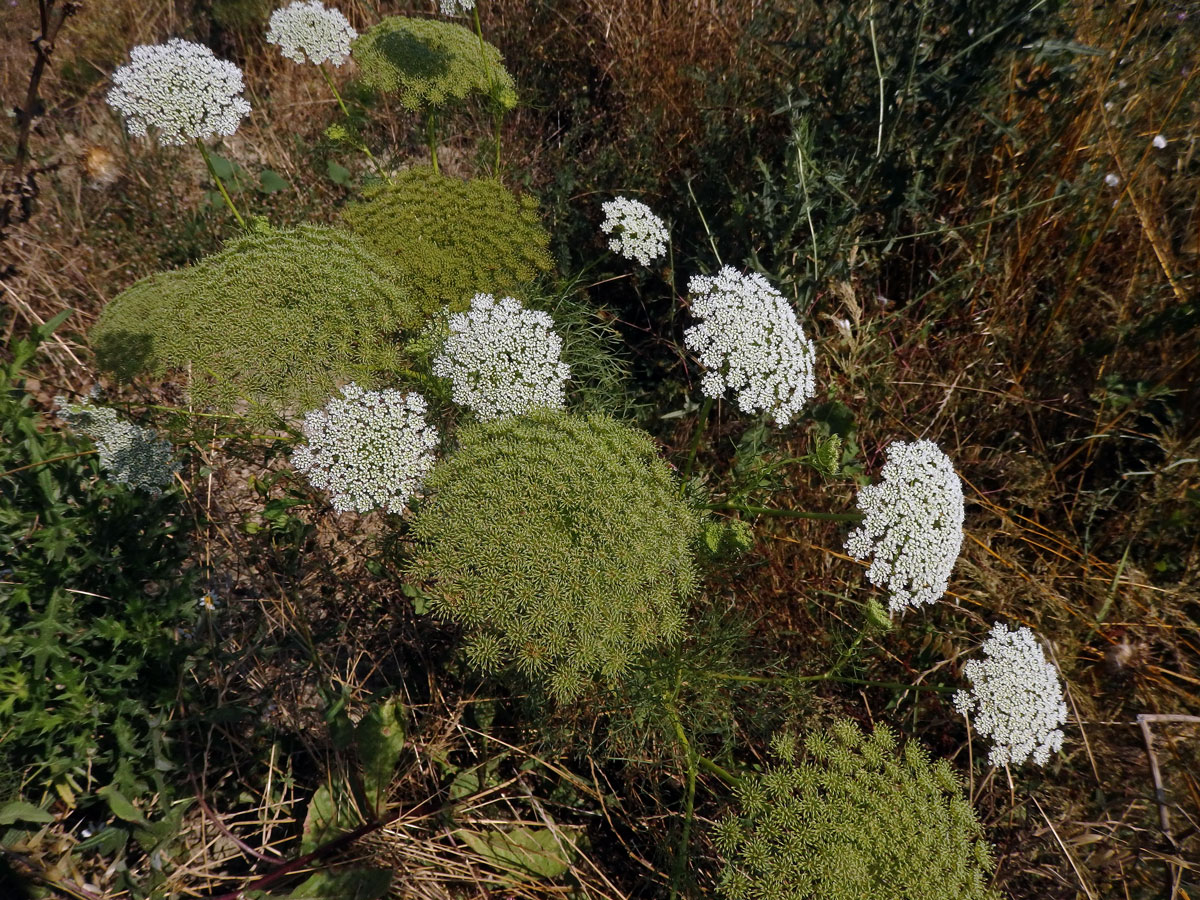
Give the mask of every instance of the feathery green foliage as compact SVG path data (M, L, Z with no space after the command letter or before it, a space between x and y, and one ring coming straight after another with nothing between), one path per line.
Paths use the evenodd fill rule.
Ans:
M720 883L723 894L732 900L858 900L867 896L890 900L1000 900L986 884L993 863L977 819L947 761L932 763L921 745L911 741L900 750L895 733L880 724L869 738L850 720L838 720L827 731L810 732L800 753L794 735L778 734L771 743L779 762L763 773L745 778L737 789L742 815L727 817L717 825L717 844L728 860Z
M408 278L414 300L426 314L446 305L457 311L466 309L476 293L520 296L528 283L552 270L553 264L548 251L549 236L538 220L536 201L529 197L517 198L497 180L484 178L468 180L437 174L430 167L418 166L397 174L391 181L364 190L365 201L349 206L343 216L350 227L367 247L396 264Z
M54 787L67 802L110 785L131 799L154 789L163 794L162 774L171 769L161 736L167 711L174 705L188 646L174 632L195 620L196 598L186 566L190 515L182 515L176 491L153 497L101 477L100 460L85 440L47 429L32 405L19 373L56 322L13 344L11 361L0 363L0 770L15 782L0 783L0 798L15 795L22 782L40 789Z
M413 523L418 545L411 573L430 583L434 611L472 632L468 652L474 664L488 671L512 662L524 674L548 681L551 693L559 699L572 699L598 674L616 681L641 651L677 641L683 632L687 601L696 587L693 545L702 519L678 498L678 485L648 435L600 415L581 417L541 410L533 414L467 427L460 432L460 448L437 466L425 485L432 495Z
M191 368L192 401L230 410L241 400L278 412L302 412L325 403L340 381L354 380L363 385L373 385L382 373L401 365L395 337L418 327L425 321L400 273L390 262L375 255L349 232L326 227L304 226L289 230L269 230L233 239L224 249L187 269L155 275L138 282L108 304L91 335L101 365L121 377Z
M441 20L388 16L353 41L351 53L360 70L362 83L372 90L397 95L404 106L413 110L443 106L449 101L462 101L472 94L480 94L504 110L515 108L517 97L514 81L504 66L499 50L463 26Z

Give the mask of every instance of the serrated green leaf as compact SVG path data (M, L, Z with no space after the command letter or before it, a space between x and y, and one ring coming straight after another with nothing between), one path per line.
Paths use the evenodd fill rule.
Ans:
M17 822L29 822L37 824L43 824L52 822L56 819L51 813L25 801L15 800L0 806L0 825L11 825Z
M111 785L96 792L106 799L113 814L122 820L141 825L146 824L146 820L140 811L117 789Z
M528 877L543 878L554 878L564 874L570 867L572 860L566 857L554 833L548 828L533 829L522 826L507 832L494 831L484 833L462 829L456 834L477 853L505 870ZM568 848L572 849L569 841L564 841Z
M327 871L318 872L287 894L285 900L377 900L385 894L390 886L393 874L387 870L371 868L344 870L336 873Z
M372 708L368 714L361 719L355 730L355 740L362 769L364 786L368 801L378 813L383 804L402 751L405 745L405 734L402 719L403 707L394 699Z
M344 186L349 186L351 179L351 175L350 170L331 160L327 163L327 174L329 178L337 184Z
M260 180L261 190L266 193L272 193L287 189L290 185L283 177L273 170L265 169L260 174Z
M227 180L233 177L234 173L234 166L229 160L217 154L210 154L210 158L213 170L220 179Z

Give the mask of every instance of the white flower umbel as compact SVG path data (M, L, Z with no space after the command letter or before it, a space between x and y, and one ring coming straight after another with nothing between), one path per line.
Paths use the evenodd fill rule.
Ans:
M845 543L846 550L859 561L874 556L867 574L872 584L890 591L890 607L893 612L937 601L947 589L948 581L960 551L963 536L964 502L960 480L949 458L931 441L893 442L887 449L880 482L860 488L856 504L866 516L860 527L851 533Z
M130 65L119 68L113 76L113 86L107 96L107 103L123 115L128 133L134 136L145 136L149 127L155 128L161 143L177 146L218 135L232 135L250 109L248 102L238 95L244 90L242 72L234 64L217 58L207 46L175 38L164 44L133 47Z
M570 373L569 366L561 361L562 341L554 331L552 319L547 313L525 309L516 299L507 297L497 301L492 295L478 294L472 299L470 311L449 317L449 336L432 366L433 375L451 379L453 401L471 410L481 422L524 413L535 408L562 409L565 405L565 385Z
M306 414L302 428L308 443L296 449L291 462L315 487L330 492L332 505L337 512L368 512L378 507L399 514L433 468L439 438L437 429L425 422L427 407L423 397L415 393L405 394L395 390L367 391L351 382L323 408Z
M64 397L54 399L59 408L58 416L75 430L86 435L95 442L101 467L113 482L125 484L152 494L160 494L163 487L171 483L179 466L173 459L173 446L154 431L120 419L115 409L91 405L88 401L78 404L68 404Z
M476 0L439 0L440 8L443 15L452 16L464 14L474 9L476 4Z
M337 66L343 65L349 57L351 43L358 35L344 15L337 9L325 8L321 0L297 0L288 6L275 10L270 17L266 41L279 46L283 55L297 63L309 62L318 65L328 61Z
M1031 631L1023 626L1011 632L1003 623L996 623L982 647L986 659L966 662L965 673L972 685L971 691L958 691L953 699L958 712L970 717L975 729L993 743L988 763L995 765L1020 764L1031 756L1035 764L1041 766L1048 761L1050 752L1061 750L1064 736L1059 727L1066 722L1067 708L1058 674Z
M627 198L619 197L602 205L605 218L601 225L602 232L610 236L609 248L627 259L638 261L646 267L666 253L669 234L665 224L643 203Z
M805 334L790 304L759 274L744 275L727 265L715 276L693 276L688 285L693 299L691 314L700 321L685 331L685 342L706 370L700 386L705 395L717 400L729 389L736 392L739 409L747 413L766 411L781 426L788 424L815 392L814 371L815 347Z

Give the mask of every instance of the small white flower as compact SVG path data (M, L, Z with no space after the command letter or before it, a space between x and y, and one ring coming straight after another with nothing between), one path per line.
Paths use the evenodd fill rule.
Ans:
M244 90L242 72L233 63L217 59L209 47L175 38L164 44L133 47L130 65L119 68L113 76L113 87L107 95L107 102L124 116L129 135L145 136L149 127L155 128L162 143L176 146L217 135L232 135L250 109L248 102L238 95Z
M466 13L474 9L476 4L476 0L439 0L440 9L442 14L448 16L452 16Z
M203 611L210 612L214 611L219 604L211 591L206 591L199 599L198 604Z
M497 301L492 295L478 294L472 300L470 311L449 317L449 336L432 366L433 375L452 380L452 395L455 402L468 408L482 421L521 414L535 408L562 409L565 405L564 385L570 374L569 366L561 361L562 341L554 331L552 319L547 313L525 309L516 299L507 297Z
M642 265L649 266L652 261L666 254L669 233L664 223L643 203L628 198L618 197L601 205L605 218L601 225L601 230L610 236L609 248L627 259L639 261Z
M120 419L115 409L93 405L87 401L77 404L70 404L62 397L57 397L54 402L60 407L57 415L75 430L90 437L96 445L100 464L114 483L125 484L154 495L161 493L162 488L173 481L179 466L173 459L173 445L154 431Z
M275 10L271 15L266 40L279 46L284 56L298 63L310 62L317 65L328 61L337 66L343 65L349 57L351 43L358 35L344 15L337 9L327 9L320 0L297 0L288 6Z
M718 399L728 390L736 391L739 408L744 412L767 411L779 425L786 425L815 394L814 365L815 347L805 334L790 304L759 274L744 275L727 265L715 276L693 276L688 285L693 298L691 314L700 321L685 331L685 343L706 370L700 386L706 396Z
M1118 175L1114 173L1107 173L1104 180L1106 184L1111 187L1117 187L1120 183L1120 179Z
M1152 145L1158 149L1162 149L1166 147L1168 142L1164 135L1158 134L1153 138Z
M953 703L961 714L973 716L972 723L978 732L994 742L988 761L993 765L1020 764L1031 756L1037 766L1048 762L1050 752L1061 750L1064 736L1059 727L1066 722L1067 712L1062 686L1055 667L1047 661L1044 651L1029 628L1022 627L1010 632L1003 623L996 623L982 647L986 659L966 662L965 673L972 684L971 690L956 692Z
M367 391L352 383L341 389L342 397L331 399L325 408L308 412L301 428L309 443L296 448L291 462L315 487L329 492L336 512L368 512L379 507L399 514L433 468L439 436L437 430L425 422L426 402L419 394L393 390Z
M882 482L860 488L856 503L865 516L861 526L849 535L844 545L849 554L859 560L874 557L866 575L872 584L890 591L889 605L893 612L937 601L948 588L948 580L960 552L963 535L964 501L960 480L949 458L932 441L894 442L886 449L887 460L881 470Z

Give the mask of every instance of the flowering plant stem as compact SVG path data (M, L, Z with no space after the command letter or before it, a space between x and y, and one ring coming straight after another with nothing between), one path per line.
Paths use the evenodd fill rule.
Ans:
M760 676L740 675L711 671L704 673L713 677L729 681L752 683L760 683L791 682L795 683L829 681L861 686L878 687L899 690L933 691L943 693L952 693L960 689L950 685L915 685L899 682L883 682L835 675L832 670L823 674L802 676L785 675L779 676Z
M318 67L346 119L350 120L350 114L334 82L328 72L324 63L320 63ZM383 175L382 168L364 141L356 141L357 146L367 157L377 174Z
M436 115L434 110L431 106L427 115L426 122L426 141L430 152L432 169L435 174L440 174L437 154L436 141Z
M498 106L493 111L493 121L495 153L493 175L496 179L500 179L501 149L501 128L502 113ZM493 73L487 63L478 2L473 8L473 14L475 29L479 40L480 52L485 67L489 73L489 88L494 94L495 86Z
M701 408L690 448L689 455L681 482L680 495L682 497L691 478L699 444L704 432L708 417L715 401L711 396L706 396Z
M197 138L196 143L204 159L209 172L215 181L226 204L233 214L239 225L244 230L248 229L246 223L236 208L223 182L217 173L207 148L201 138Z
M677 700L682 683L683 667L678 665L676 672L676 681L674 690L670 696L663 696L667 701L667 708L686 761L685 784L685 805L683 825L672 874L672 884L670 900L674 900L679 894L679 889L686 865L690 840L690 834L694 816L695 789L699 762L699 756L689 740L677 707Z
M65 454L37 461L15 468L0 473L0 478L6 477L10 475L46 464L64 460L96 454L98 451L93 449Z
M784 518L802 518L828 521L851 522L861 522L864 517L861 512L838 513L812 512L799 510L776 509L731 503L708 504L705 509L724 511L736 511L751 515L759 515Z

